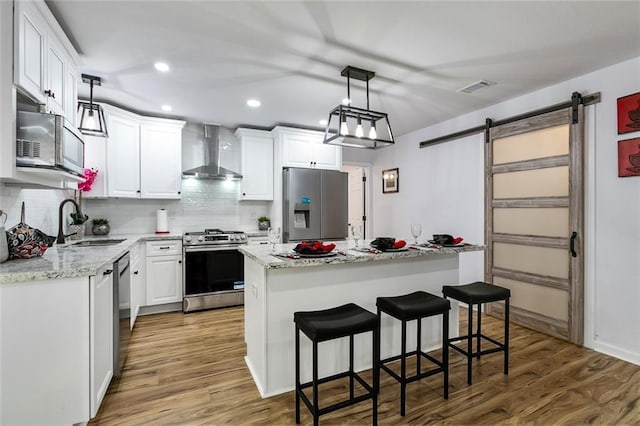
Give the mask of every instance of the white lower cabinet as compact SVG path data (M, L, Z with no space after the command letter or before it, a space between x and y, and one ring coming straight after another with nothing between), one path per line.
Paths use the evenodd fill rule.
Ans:
M144 257L144 245L140 243L130 251L131 261L131 285L130 290L131 312L131 328L133 329L136 320L139 313L140 307L146 305L145 272L143 259Z
M99 270L96 276L90 277L90 359L90 402L91 418L95 417L113 376L113 316L114 312L113 299L113 271L110 264Z
M0 333L2 340L0 351L0 425L48 424L70 424L88 422L91 416L92 396L90 374L105 383L107 372L95 371L97 354L91 344L92 338L97 343L108 345L106 327L100 330L92 329L92 325L106 324L109 320L106 308L111 294L109 281L103 283L96 292L97 281L86 277L81 277L23 282L0 285ZM100 365L106 366L107 360L102 360Z
M146 246L146 305L156 305L168 303L181 302L183 297L182 284L182 246L181 241L167 240L162 241L147 241Z

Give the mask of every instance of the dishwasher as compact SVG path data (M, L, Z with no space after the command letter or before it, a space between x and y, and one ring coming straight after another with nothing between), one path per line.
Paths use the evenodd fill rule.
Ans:
M113 303L113 316L114 320L113 329L113 374L115 378L120 376L126 360L131 333L130 322L130 254L127 252L114 262Z

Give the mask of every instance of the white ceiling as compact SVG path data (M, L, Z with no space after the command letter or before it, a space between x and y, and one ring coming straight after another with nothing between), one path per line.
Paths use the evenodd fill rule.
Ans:
M358 2L354 1L77 1L53 0L47 2L84 59L80 71L104 77L104 86L94 89L94 98L162 117L161 104L173 106L172 116L231 127L246 125L269 128L281 124L320 128L319 121L346 96L346 79L339 75L346 64L376 72L376 77L370 82L371 109L388 113L394 133L398 135L640 55L640 1L429 2L423 1ZM457 93L457 89L481 79L499 83L471 94ZM364 107L366 102L363 81L352 82L352 105ZM168 74L159 74L152 65L161 59L172 67ZM244 104L249 97L261 100L262 108L252 110ZM79 94L88 98L88 85L82 83Z

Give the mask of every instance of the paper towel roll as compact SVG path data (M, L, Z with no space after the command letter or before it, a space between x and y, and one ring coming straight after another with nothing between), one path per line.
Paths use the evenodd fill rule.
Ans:
M156 213L157 224L156 229L156 233L160 234L161 233L169 233L168 227L168 223L167 212L165 209L159 209Z

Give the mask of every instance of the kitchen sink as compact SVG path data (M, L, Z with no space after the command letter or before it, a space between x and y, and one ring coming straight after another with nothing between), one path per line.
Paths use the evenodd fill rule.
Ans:
M118 244L126 240L124 239L102 239L100 240L90 240L80 241L69 245L72 246L82 247L101 246L105 246Z

